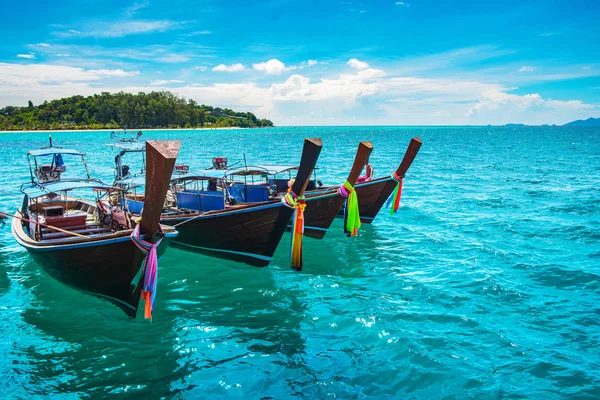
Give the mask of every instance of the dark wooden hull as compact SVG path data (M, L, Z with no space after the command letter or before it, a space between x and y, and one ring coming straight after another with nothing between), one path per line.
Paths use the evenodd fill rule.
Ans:
M337 194L337 190L332 190L328 193L311 196L307 193L306 201L304 235L316 239L322 239L325 235L346 199Z
M305 236L317 239L322 239L327 232L333 221L337 217L343 217L343 207L346 199L337 194L337 190L332 187L327 189L322 189L317 192L320 194L312 194L307 192L306 197L307 207L305 211ZM368 182L356 184L355 189L358 196L361 222L370 224L383 206L393 191L396 186L396 182L392 179L388 177L373 180Z
M40 247L25 246L32 257L47 273L55 279L73 288L110 302L122 309L130 317L135 318L140 298L141 282L133 282L141 267L144 257L127 235L116 239L93 242L53 249ZM165 237L159 246L158 251L160 257L168 247L169 237Z
M194 216L164 216L162 222L172 226L177 225L178 237L171 239L171 245L186 250L219 258L246 263L254 266L263 267L268 265L286 229L294 210L284 206L281 202L273 202L240 209L204 215L194 218ZM186 220L190 221L178 225Z
M356 185L355 188L358 198L360 215L362 223L370 224L384 205L392 193L397 184L398 183L389 177L385 177L362 183Z
M392 193L397 183L390 177L373 179L372 181L356 184L355 189L358 197L359 207L359 211L362 223L370 224L384 205ZM337 211L337 217L343 217L344 213L343 204L343 200ZM306 196L311 196L308 192Z

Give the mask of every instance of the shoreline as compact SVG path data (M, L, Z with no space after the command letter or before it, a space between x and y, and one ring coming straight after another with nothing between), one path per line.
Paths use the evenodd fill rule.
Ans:
M199 130L197 131L214 130L230 130L253 129L261 129L263 128L228 127L206 128L148 128L146 129L142 128L128 129L127 132L135 132L140 131L144 132L149 131L166 131L170 130L177 131L192 131ZM20 130L0 131L0 133L17 133L21 132L34 133L49 133L72 132L122 132L122 129L58 129L56 130Z

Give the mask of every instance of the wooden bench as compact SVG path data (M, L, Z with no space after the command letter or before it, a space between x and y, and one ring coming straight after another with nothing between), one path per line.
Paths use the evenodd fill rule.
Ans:
M64 228L60 227L62 229L68 230L71 231L84 229L95 228L100 226L100 224L96 223L92 224L80 225L77 226L67 227ZM42 230L42 234L47 233L53 233L60 232L54 229L42 227L41 232Z
M72 232L84 235L98 234L111 232L111 229L107 227L95 227L97 228L86 229L72 230L68 231ZM43 234L43 240L49 239L53 239L73 236L75 235L70 235L64 232L57 232L53 233L49 233Z

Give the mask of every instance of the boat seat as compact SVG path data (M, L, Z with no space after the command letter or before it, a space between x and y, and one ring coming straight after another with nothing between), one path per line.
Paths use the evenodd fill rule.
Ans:
M100 224L96 223L92 224L89 224L76 226L68 227L61 227L61 229L72 231L77 230L85 230L89 228L96 228L100 226ZM42 227L42 230L41 228L42 233L47 233L45 232L52 233L59 232L59 231L49 228Z
M48 239L44 238L43 237L42 242L47 243L52 243L56 242L57 243L61 242L65 239L72 238L77 238L74 236L65 234L64 236L59 237L55 237ZM102 232L100 233L87 235L91 238L99 237L106 234L112 234L112 232Z
M72 232L85 235L106 233L111 232L111 229L107 227L100 227L96 228L89 229L71 230L68 231ZM58 232L43 234L42 236L44 240L51 239L67 237L74 236L63 232L57 231Z

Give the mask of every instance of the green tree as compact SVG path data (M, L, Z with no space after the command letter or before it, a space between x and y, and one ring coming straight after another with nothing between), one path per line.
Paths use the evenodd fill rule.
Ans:
M76 96L44 102L36 107L30 100L27 107L8 106L0 109L0 129L74 129L82 127L117 129L125 125L131 129L142 128L160 128L189 126L193 127L209 125L214 126L239 126L243 127L272 126L272 122L265 119L258 119L254 114L247 112L236 112L228 108L214 108L208 105L200 105L194 100L186 100L169 92L140 93L134 94L121 92L112 94L105 92L88 97Z

